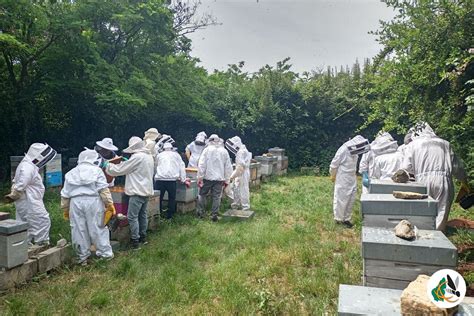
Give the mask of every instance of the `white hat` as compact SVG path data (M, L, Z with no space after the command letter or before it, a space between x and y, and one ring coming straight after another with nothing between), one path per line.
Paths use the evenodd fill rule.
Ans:
M173 149L173 145L169 142L165 143L163 146L163 150L168 150Z
M144 140L151 140L155 141L162 136L158 131L156 128L151 128L146 131L145 130L144 136Z
M86 149L80 153L78 157L78 164L86 163L91 164L98 166L100 165L101 160L101 156L94 150L88 149Z
M145 148L145 143L141 138L136 136L132 136L129 140L128 144L130 146L123 150L124 153L135 153Z
M99 141L96 142L97 145L102 148L108 150L113 151L117 151L118 149L115 145L114 147L113 140L110 138L104 138L103 140Z

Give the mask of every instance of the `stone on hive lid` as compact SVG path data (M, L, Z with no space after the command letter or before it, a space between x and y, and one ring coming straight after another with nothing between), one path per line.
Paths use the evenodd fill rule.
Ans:
M395 235L400 238L407 240L412 240L416 237L414 228L412 224L408 221L406 220L402 220L395 228Z
M404 240L395 236L392 229L388 229L373 227L362 227L362 254L364 259L370 259L401 262L443 266L448 267L455 267L457 263L457 249L442 232L434 230L418 230L418 234L416 239L412 241Z
M24 231L28 229L28 223L16 220L11 219L7 219L7 220L0 221L0 234L9 235Z
M411 282L407 288L403 291L400 299L401 311L401 315L428 315L437 316L452 315L455 310L453 309L444 309L440 308L433 304L427 295L427 290L428 282L430 277L426 275L419 275L415 281Z

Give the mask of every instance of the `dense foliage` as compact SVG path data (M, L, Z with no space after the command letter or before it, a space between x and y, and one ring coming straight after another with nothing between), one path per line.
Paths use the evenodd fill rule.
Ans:
M372 61L366 60L362 66L357 62L351 67L299 74L292 72L289 58L273 66L264 66L256 73L243 72L243 63L209 74L189 54L190 43L185 34L206 25L206 21L193 21L195 6L182 2L159 0L80 0L72 2L55 1L3 0L0 5L0 100L0 147L0 178L8 175L8 156L22 154L32 141L46 141L66 156L75 156L82 148L105 136L113 137L121 148L131 135L143 136L143 132L151 126L174 136L182 150L198 131L216 132L225 137L240 134L254 154L260 154L273 145L286 148L290 157L290 167L316 165L325 170L337 147L357 131L371 138L381 127L401 135L418 119L429 121L440 135L453 143L458 152L473 171L473 112L470 108L474 102L473 57L467 50L473 46L473 11L469 1L429 1L413 4L397 1L385 1L400 13L390 22L384 23L376 34L383 46L381 53Z

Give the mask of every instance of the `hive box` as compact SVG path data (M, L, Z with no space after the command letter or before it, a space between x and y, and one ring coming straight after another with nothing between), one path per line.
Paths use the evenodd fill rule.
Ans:
M197 199L198 193L198 191L197 180L191 180L190 186L189 188L184 184L180 182L177 182L176 201L186 203L191 202ZM168 196L167 192L166 192L163 199L168 201Z
M402 294L402 290L358 286L339 284L339 291L338 315L342 316L369 315L397 316L401 315L400 298ZM456 315L474 315L474 306L473 299L467 296L458 307L458 311Z
M187 168L185 169L186 173L186 177L192 179L197 179L197 170L198 172L197 168Z
M49 162L45 167L45 181L46 187L58 187L62 186L62 159L61 154L57 154L54 159Z
M437 202L430 197L420 200L413 200L397 199L391 194L362 194L360 199L361 205L361 211L363 219L363 225L369 227L375 227L394 228L401 220L405 219L409 221L420 229L435 229L435 221L437 213Z
M249 181L251 182L257 180L258 178L258 170L260 166L260 163L256 162L257 163L251 163L250 166L250 177Z
M274 166L276 171L277 160L278 161L277 157L263 156L257 156L256 155L255 160L261 164L261 175L264 176L271 176L274 172Z
M128 211L128 204L129 198L124 192L124 191L123 187L112 187L110 189L112 197L117 214L122 214L127 217ZM121 221L119 225L123 227L128 225L128 220L126 219L122 221Z
M397 289L403 289L420 274L424 274L431 275L435 272L441 269L455 269L457 262L457 249L442 232L434 230L419 230L417 239L413 241L407 241L395 236L393 229L389 229L373 227L362 227L362 250L364 277L364 285L369 286Z
M373 315L396 316L400 316L400 297L403 291L401 290L358 286L339 284L339 291L338 315L344 316L353 315Z
M22 264L28 259L28 246L27 235L28 223L11 219L6 220L0 221L0 267L9 269Z
M369 187L369 193L376 194L391 194L395 191L399 191L412 192L423 194L427 194L427 187L424 185L416 182L402 183L396 183L391 180L385 180L371 179Z

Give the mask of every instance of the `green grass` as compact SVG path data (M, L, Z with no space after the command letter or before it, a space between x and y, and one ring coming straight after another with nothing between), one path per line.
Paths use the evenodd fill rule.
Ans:
M278 178L252 193L252 207L257 215L249 222L215 222L196 220L193 216L178 216L174 222L162 224L157 232L150 236L150 243L137 253L129 251L116 253L116 258L109 263L99 262L91 266L67 268L44 277L37 281L9 292L0 297L0 311L7 314L190 314L335 314L337 310L338 287L339 283L360 284L362 267L360 251L360 230L359 201L355 205L353 218L356 226L351 230L335 225L332 219L332 184L327 178L310 176L291 176ZM53 223L52 239L56 240L60 234L69 238L69 225L62 220L57 195L48 192L47 206L52 215ZM451 238L460 238L464 241L468 237L455 234Z

